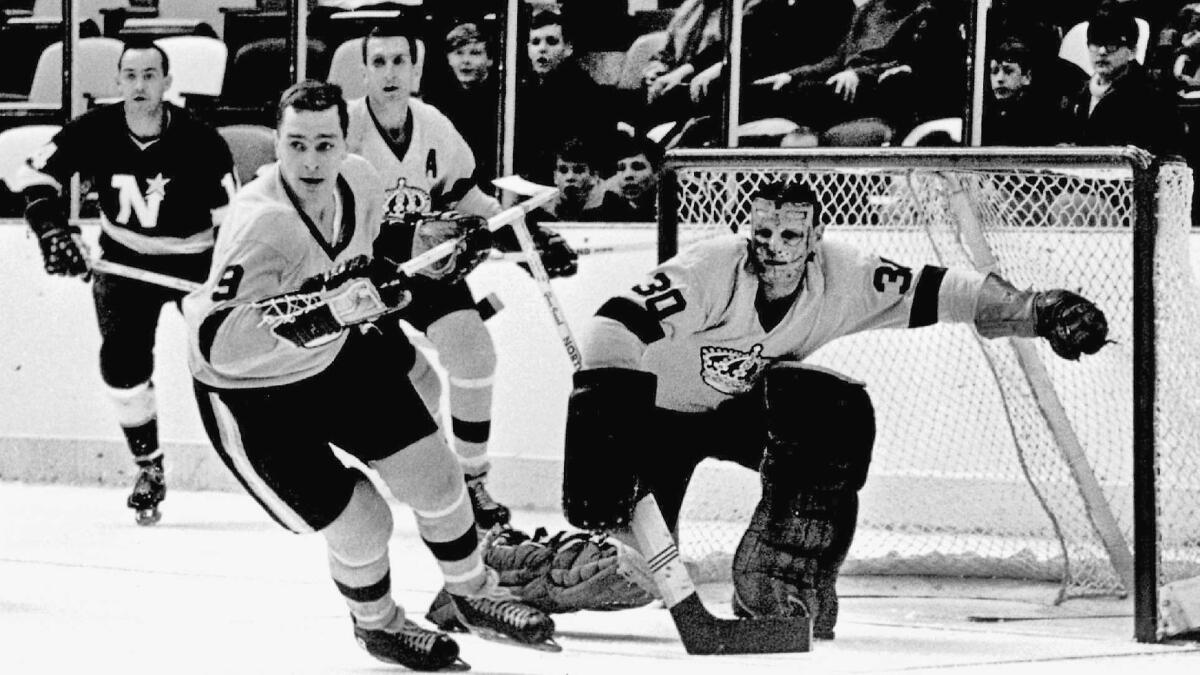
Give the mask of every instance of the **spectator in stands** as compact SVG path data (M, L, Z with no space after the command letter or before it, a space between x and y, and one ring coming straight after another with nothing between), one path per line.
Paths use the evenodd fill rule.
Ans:
M618 132L611 154L616 159L610 187L602 193L601 205L585 210L583 220L610 222L635 222L656 220L658 172L662 158L661 148L646 137Z
M476 159L476 183L482 187L490 186L490 181L496 177L496 159L498 100L498 78L494 76L490 37L484 34L477 23L469 22L456 25L445 37L444 50L453 77L441 86L432 87L426 96L427 100L448 117L469 145Z
M1133 15L1118 8L1100 10L1090 19L1087 31L1087 40L1094 71L1093 77L1073 96L1070 111L1074 133L1073 142L1082 145L1135 145L1157 155L1182 153L1184 129L1175 106L1154 87L1144 67L1133 58L1138 31Z
M532 17L526 46L530 66L517 85L514 165L516 173L540 183L551 182L555 169L555 152L571 136L591 136L615 127L616 118L603 103L604 90L576 62L570 33L566 29L559 13L549 10L541 10Z
M869 0L855 11L849 30L835 54L819 62L802 65L753 82L785 96L786 116L798 123L822 130L845 120L869 116L880 117L899 129L906 129L921 117L939 116L956 112L962 93L962 43L957 26L928 0Z
M1003 42L989 61L990 81L990 97L985 101L981 142L986 145L1032 146L1037 145L1055 145L1066 140L1069 134L1067 117L1059 97L1043 93L1043 89L1034 86L1034 78L1040 75L1032 51L1019 39L1010 39Z
M748 86L751 82L785 70L826 59L836 51L842 37L846 34L856 7L853 0L827 0L799 3L794 0L747 0L743 9L740 108L740 119L744 121L769 117L786 117L786 111L779 109L780 97L771 95L759 86ZM693 102L701 105L708 96L714 98L707 109L715 110L715 100L724 89L725 62L719 61L692 77L689 87Z
M647 108L646 116L641 122L648 126L659 122L683 120L696 115L688 85L694 75L718 63L723 59L725 51L723 32L724 0L685 0L675 11L666 29L668 37L666 45L656 54L643 72Z
M1168 79L1171 88L1183 92L1200 90L1200 3L1189 3L1181 8L1173 24L1163 30L1159 41L1161 46L1170 51L1167 59Z
M603 191L599 189L601 161L598 150L598 145L594 137L586 138L575 136L567 139L555 153L554 185L560 190L555 199L530 214L529 220L535 223L550 221L586 221L585 211L599 207Z

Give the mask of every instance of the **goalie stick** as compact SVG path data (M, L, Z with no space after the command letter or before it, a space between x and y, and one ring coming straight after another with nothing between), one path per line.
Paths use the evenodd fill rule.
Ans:
M812 624L810 616L728 619L712 616L701 600L680 556L653 494L648 494L636 503L630 526L641 552L647 560L656 585L668 608L687 653L697 655L795 652L811 651ZM512 225L533 276L554 320L561 339L576 372L583 369L582 357L566 320L566 316L549 280L525 223L517 219ZM548 199L556 193L556 189L530 184L539 189L527 202L541 196ZM500 181L525 189L524 185L505 179L497 179L496 186L511 190Z

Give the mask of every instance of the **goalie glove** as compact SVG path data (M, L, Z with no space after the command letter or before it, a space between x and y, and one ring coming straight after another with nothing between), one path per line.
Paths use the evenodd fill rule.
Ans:
M424 214L406 213L402 221L386 221L373 249L376 258L399 262L411 259L447 241L457 241L457 247L444 258L421 269L416 273L434 280L455 283L463 279L489 256L492 246L492 234L485 219L480 216L451 211Z
M30 201L24 214L32 230L37 235L45 270L50 274L66 276L82 276L87 274L89 270L86 259L75 238L80 234L79 228L68 224L67 217L62 205L57 198L42 197Z
M522 601L548 613L567 613L582 610L610 611L638 607L648 604L656 597L652 578L645 561L637 552L614 539L579 532L575 533L560 532L549 538L544 529L539 529L533 538L518 530L507 529L484 541L484 563L499 572L501 585Z
M263 313L263 322L279 336L301 347L314 348L335 340L346 327L370 322L384 315L401 309L411 302L408 277L394 265L362 255L349 259L329 272L306 280L298 291L268 298L255 304Z
M1095 354L1107 341L1108 329L1105 315L1094 303L1071 291L1059 289L1034 293L1035 334L1046 339L1056 354L1065 359L1076 360L1083 354Z
M549 278L573 276L578 270L578 254L570 247L562 236L552 229L536 224L527 222L527 227ZM508 252L522 251L512 226L507 226L495 232L495 244L500 250ZM520 267L532 276L532 273L527 263L518 263Z

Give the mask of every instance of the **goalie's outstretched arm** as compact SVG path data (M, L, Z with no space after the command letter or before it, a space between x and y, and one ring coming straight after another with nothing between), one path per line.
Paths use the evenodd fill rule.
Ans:
M1075 361L1083 354L1095 354L1107 343L1108 329L1105 315L1094 303L1078 294L1064 289L1053 289L1044 291L1020 290L996 274L988 274L980 290L975 317L975 325L980 334L989 338L1011 336L1045 338L1060 357Z

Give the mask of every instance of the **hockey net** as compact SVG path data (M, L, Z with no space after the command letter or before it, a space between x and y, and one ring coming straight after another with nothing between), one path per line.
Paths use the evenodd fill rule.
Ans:
M868 154L722 150L673 152L665 174L661 236L670 241L688 241L729 231L749 218L748 194L766 181L787 177L811 183L822 202L828 237L849 241L906 265L935 264L995 270L1019 287L1070 288L1095 301L1108 315L1112 345L1078 362L1063 361L1040 340L982 340L969 325L939 325L917 330L876 331L843 338L819 350L810 361L864 380L876 406L878 435L868 484L863 492L858 532L844 574L910 574L1061 581L1060 597L1128 593L1134 576L1134 381L1147 372L1154 396L1152 448L1156 462L1158 583L1200 574L1200 377L1200 300L1190 259L1191 171L1183 164L1166 163L1156 172L1138 166L1136 155L1114 151L1005 153L960 149L925 152L905 150ZM756 473L711 459L700 467L686 497L680 525L681 551L704 579L728 578L730 560L760 493ZM1156 225L1153 291L1137 295L1134 282L1134 231ZM1156 319L1150 332L1156 364L1134 365L1135 304L1152 303ZM836 443L837 431L812 421L813 437Z

